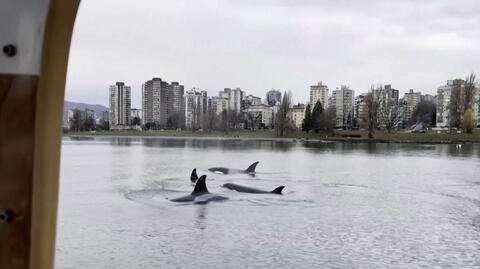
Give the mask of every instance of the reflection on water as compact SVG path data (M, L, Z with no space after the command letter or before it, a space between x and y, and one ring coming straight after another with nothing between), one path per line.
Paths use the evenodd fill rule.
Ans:
M241 139L123 138L76 138L63 141L60 200L56 264L58 268L322 268L401 268L424 267L475 268L480 266L480 188L478 176L480 172L480 144L448 145L377 143L349 143L306 141L278 141ZM206 174L209 191L230 198L226 202L201 205L173 203L166 199L191 193L193 186L189 179L192 168L197 168L199 175ZM209 173L208 168L215 166L245 168L255 161L260 161L255 178L244 175L220 175ZM284 195L236 193L220 186L228 182L267 190L285 184Z
M299 146L310 148L319 151L327 151L331 150L348 154L354 151L375 154L403 154L407 152L419 152L432 151L439 155L469 157L476 155L480 158L480 152L478 144L469 143L465 144L442 144L438 145L434 144L404 143L370 143L321 141L310 141L290 139L281 140L269 139L265 139L261 140L245 138L226 138L222 139L210 138L152 138L130 137L72 137L67 140L78 142L104 142L114 146L129 146L133 144L141 144L147 147L176 148L216 148L224 150L246 150L259 149L275 151L287 151Z
M206 205L199 205L197 208L197 212L196 227L199 229L205 229L207 224L205 219L206 219L207 210L208 210Z

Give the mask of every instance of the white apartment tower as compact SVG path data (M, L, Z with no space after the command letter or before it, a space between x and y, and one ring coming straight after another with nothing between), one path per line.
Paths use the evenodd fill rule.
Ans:
M243 91L239 88L233 89L229 88L225 88L224 90L219 92L219 97L225 98L228 99L228 111L230 111L239 113L241 112L242 102L243 98L244 100L245 92Z
M355 99L354 91L350 89L346 86L342 85L340 89L333 90L330 100L330 104L335 107L336 113L336 127L351 127L353 124L354 115Z
M404 120L408 122L411 120L413 113L419 102L421 101L422 97L421 92L414 92L411 88L409 92L404 94L405 109L404 112Z
M214 97L211 98L211 108L215 114L220 115L224 110L226 111L228 107L228 99L226 98L214 96Z
M437 93L437 100L436 123L436 127L446 127L450 126L449 117L450 110L449 108L452 91L455 87L459 87L462 92L465 88L465 80L459 79L454 80L448 80L446 85L438 86ZM473 102L473 109L475 114L475 118L478 124L480 121L480 107L478 102ZM474 100L480 100L480 93L479 86L477 83L475 86L475 92L473 96Z
M186 92L184 97L185 99L185 126L190 129L195 128L201 128L201 121L204 115L206 115L208 108L208 99L206 91L194 88L191 90Z
M314 85L310 86L310 106L311 104L312 108L319 99L322 105L325 109L328 107L328 94L329 90L327 85L324 85L321 80L317 85Z
M130 122L131 95L131 90L130 86L126 86L123 82L116 82L116 85L109 85L110 96L109 119L111 129L119 128L129 126Z

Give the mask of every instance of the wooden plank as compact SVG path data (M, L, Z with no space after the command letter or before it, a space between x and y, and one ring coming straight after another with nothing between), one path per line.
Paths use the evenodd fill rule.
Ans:
M50 0L43 43L40 76L12 74L0 74L0 269L54 268L55 240L60 150L64 91L71 36L78 6L80 0Z
M31 204L33 172L35 112L37 76L0 74L0 214L6 210L11 210L14 215L12 220L8 222L3 218L0 222L0 268L28 268L29 264L30 244Z
M80 0L51 0L48 14L43 46L42 61L38 86L38 92L36 96L34 162L33 175L32 210L30 264L30 269L41 268L54 268L54 263L58 198L60 153L62 133L62 119L64 100L64 95L70 43L75 19Z

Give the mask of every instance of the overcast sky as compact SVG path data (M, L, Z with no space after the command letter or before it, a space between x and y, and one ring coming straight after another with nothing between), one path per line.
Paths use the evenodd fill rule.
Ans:
M480 4L478 0L383 1L305 0L240 0L236 1L136 0L127 1L111 0L82 0L75 26L70 53L66 93L66 100L108 105L108 86L120 80L132 87L132 107L141 107L141 83L157 76L167 81L178 81L188 89L197 87L208 91L209 95L215 95L225 87L240 87L248 93L264 98L266 91L272 88L292 91L295 102L306 102L309 98L309 86L322 80L331 90L346 84L358 94L367 91L371 84L390 84L402 93L412 89L432 94L448 79L467 76L470 71L480 73Z

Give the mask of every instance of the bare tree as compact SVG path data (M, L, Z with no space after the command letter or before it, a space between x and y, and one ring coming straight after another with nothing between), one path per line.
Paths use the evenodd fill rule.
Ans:
M288 135L288 132L292 129L292 125L290 120L288 116L288 112L290 108L291 104L291 92L284 92L284 93L281 104L280 105L279 111L277 113L275 128L277 136L284 136Z
M227 114L227 121L230 129L238 129L240 126L241 121L242 123L242 114L235 111L228 111Z
M451 92L449 107L449 123L450 127L461 128L462 126L462 112L464 111L463 107L464 101L463 103L462 92L462 81L461 79L457 79L452 83L454 83Z
M449 115L448 115L450 127L460 128L464 127L464 116L468 109L473 109L474 104L478 101L475 100L476 86L476 75L472 72L465 80L457 79L453 81L453 87L451 91L449 107Z
M378 125L378 108L379 104L377 95L373 85L372 84L371 91L367 94L366 98L367 115L368 137L373 139L373 135Z
M229 129L228 126L228 114L227 110L223 110L220 115L220 119L219 128L225 132L225 134L228 134Z
M403 107L401 107L397 105L394 105L386 107L380 109L380 116L384 125L385 129L389 132L391 132L391 130L397 129L400 125L402 123Z
M195 98L189 98L187 106L188 105L190 108L191 114L189 115L190 119L190 127L192 131L192 132L201 128L202 120L202 116L201 118L202 113L201 112L201 108L197 102L195 102Z
M475 96L476 87L476 74L472 72L465 80L464 93L464 107L463 105L464 110L463 113L465 113L467 109L473 109L473 106L476 100L474 100Z
M244 117L245 121L245 127L246 129L255 130L255 128L257 124L257 120L253 113L247 112Z
M204 120L205 120L205 125L204 129L211 131L215 129L216 129L216 124L218 117L213 108L211 107L210 106L207 110L207 114Z

